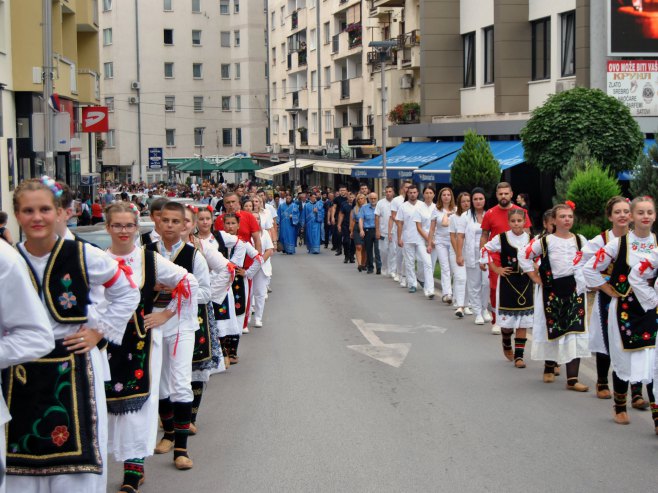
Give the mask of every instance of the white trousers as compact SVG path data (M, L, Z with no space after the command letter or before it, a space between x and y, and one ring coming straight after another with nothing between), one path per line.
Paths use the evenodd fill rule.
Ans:
M389 242L386 234L383 239L378 240L379 242L379 251L383 269L387 274L391 274L396 272L396 245L395 240Z
M395 263L396 267L395 271L398 275L400 279L400 282L402 282L405 276L404 248L400 248L396 241L395 248Z
M265 304L265 298L267 294L267 287L269 283L270 277L264 274L262 270L259 270L253 280L252 291L253 289L253 295L254 319L262 320Z
M192 363L195 339L193 330L180 331L177 346L176 344L177 334L163 337L163 355L159 395L160 399L168 398L173 402L187 403L193 401L193 393L191 387ZM176 345L176 354L173 354Z
M404 261L408 287L417 287L417 280L415 270L415 262L418 261L418 268L422 273L425 294L434 294L434 281L432 269L431 257L424 244L405 243L403 248L404 254Z
M453 296L451 279L450 256L451 247L448 239L448 243L441 242L437 243L431 254L432 264L432 269L433 269L438 259L441 271L441 290L443 296Z
M453 305L457 307L465 307L466 289L466 267L457 265L455 253L451 250L450 253L450 269L452 276Z
M467 303L471 308L475 316L480 315L484 316L487 310L489 299L489 286L488 271L482 271L479 267L473 268L466 267L467 283Z

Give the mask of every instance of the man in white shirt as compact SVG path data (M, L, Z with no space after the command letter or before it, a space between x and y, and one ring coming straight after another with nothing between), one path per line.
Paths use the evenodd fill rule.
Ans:
M416 244L423 244L424 240L418 232L414 218L414 213L419 205L418 198L418 187L413 184L408 186L407 195L408 200L402 204L398 210L396 215L398 246L403 251L404 259L404 271L406 278L406 283L410 293L416 292L416 287L417 281L415 271L416 249ZM402 286L402 279L400 283Z
M383 270L383 276L395 274L395 240L397 239L388 234L388 226L391 213L391 204L394 197L394 188L390 185L385 188L385 198L378 200L375 210L377 231L376 232L376 237L379 243L379 249Z
M393 250L392 254L395 258L395 268L391 275L394 281L399 281L402 287L406 287L406 282L404 274L404 270L403 253L402 249L397 246L397 226L396 219L397 213L400 207L405 201L407 191L412 182L403 182L400 188L400 194L391 201L391 213L388 225L388 235L389 239L393 244Z

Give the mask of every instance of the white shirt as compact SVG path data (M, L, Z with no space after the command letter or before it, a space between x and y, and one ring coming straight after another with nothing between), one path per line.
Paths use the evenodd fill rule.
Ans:
M649 263L642 274L639 269L644 267L640 263L636 264L632 269L629 275L629 282L640 303L645 310L650 310L658 307L658 281L652 288L647 280L655 278L658 266L658 253L654 247L653 252L649 255L647 259ZM658 363L655 370L658 374Z
M516 235L511 231L501 234L506 234L509 244L517 249L518 257L525 257L526 252L526 248L530 240L528 233L524 232L520 235ZM489 253L500 253L502 247L500 237L500 235L496 235L495 237L485 244L484 248L481 252L480 261L481 264L487 264L490 262Z
M425 233L429 233L431 225L431 218L435 209L435 206L432 202L429 206L423 202L419 201L415 210L412 218L415 223L420 223L421 227ZM424 242L421 235L421 240Z
M230 261L239 267L243 267L245 259L247 255L252 258L260 257L260 254L251 243L247 243L241 240L240 239L230 251ZM245 278L252 279L261 267L261 262L256 259L245 273Z
M396 220L403 222L402 231L402 239L403 243L416 244L424 244L424 240L417 231L416 224L413 218L417 207L422 203L419 201L412 205L409 201L403 203L397 211Z
M269 203L266 203L265 206L266 210L270 212L272 218L275 220L277 216L277 211L275 207Z
M464 219L461 225L463 229L457 232L460 234L464 234L464 240L462 253L464 258L466 268L477 268L478 266L480 255L480 241L482 233L481 224L477 220L472 217L470 212L466 211L462 216Z
M218 251L218 243L215 237L211 234L207 239L199 239L202 247L202 252L207 260L210 271L211 301L221 304L226 296L230 287L231 275L227 267L229 261ZM236 242L238 237L234 237Z
M445 245L450 244L450 232L449 225L444 227L442 223L444 217L449 213L442 209L435 208L432 218L433 221L436 221L435 234L434 240L436 244L441 244Z
M399 209L405 201L405 200L404 196L398 195L391 201L391 211L397 213Z
M375 209L375 214L379 219L379 228L381 236L386 236L388 233L388 227L389 219L391 215L391 208L393 200L388 201L385 197L377 202Z
M259 219L261 230L267 230L271 229L274 225L274 218L277 215L272 215L269 209L265 208L259 212Z
M460 217L456 213L449 217L449 227L448 225L449 233L452 234L463 233L465 228L464 225L466 217L464 212Z
M263 230L261 238L261 254L264 254L267 250L274 249L274 245L269 234L268 230ZM269 277L272 276L272 272L271 257L264 262L261 267L263 274ZM257 261L253 263L258 263Z

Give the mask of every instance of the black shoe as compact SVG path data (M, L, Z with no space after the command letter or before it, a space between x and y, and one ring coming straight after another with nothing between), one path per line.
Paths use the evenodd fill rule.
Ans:
M377 269L376 272L377 275L381 275L381 269Z
M355 259L351 259L350 258L349 263L355 263Z
M341 256L342 254L342 252L338 251L335 253L335 256Z
M417 281L420 286L424 288L424 282L419 280Z
M333 247L332 246L331 251L336 251L336 249L337 248ZM326 246L325 247L326 249Z
M368 271L367 269L367 274L373 274L374 270L370 269Z
M349 259L347 258L344 259L344 264L347 264L349 261Z

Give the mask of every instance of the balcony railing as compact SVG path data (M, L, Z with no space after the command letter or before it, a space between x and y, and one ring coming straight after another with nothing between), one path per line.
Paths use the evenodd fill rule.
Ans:
M420 45L420 30L416 29L407 33L399 35L397 38L398 46L400 49L407 48Z
M307 53L306 49L305 49L298 52L298 66L306 66L307 64Z
M367 53L367 64L376 66L380 65L381 61L381 57L380 52L376 50L373 50ZM390 55L386 59L386 63L390 65L397 65L398 50L391 50Z
M349 99L350 95L350 80L348 79L344 79L346 80L341 80L341 99Z

